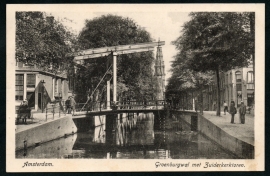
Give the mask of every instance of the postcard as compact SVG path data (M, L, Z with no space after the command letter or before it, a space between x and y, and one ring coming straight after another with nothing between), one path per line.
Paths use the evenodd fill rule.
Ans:
M265 4L173 4L7 4L7 28L6 85L7 89L6 140L6 172L127 172L146 171L155 172L170 171L175 172L192 171L265 171L264 129L265 109L264 101L265 21Z

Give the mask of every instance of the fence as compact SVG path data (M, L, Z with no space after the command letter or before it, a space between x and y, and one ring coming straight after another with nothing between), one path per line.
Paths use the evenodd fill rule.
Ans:
M66 112L67 110L65 106L61 105L61 103L58 104L60 105L52 104L51 107L46 107L45 112L45 121L47 121L49 119L60 118L62 114L63 115L66 116Z
M110 110L110 109L114 110L119 109L123 110L130 109L163 109L165 106L165 101L163 100L158 100L156 101L130 101L116 102L110 101L109 103L105 101L98 101L90 102L90 100L87 104L83 103L77 103L75 107L75 111L77 112L82 111L90 112L88 111L99 111Z
M19 124L21 122L27 124L27 119L30 119L32 123L35 122L48 121L46 120L52 119L59 118L64 115L65 117L66 115L66 111L67 111L65 106L63 106L61 101L58 101L51 104L47 105L45 109L44 110L45 113L33 112L33 108L18 106L16 112L16 119L15 124Z

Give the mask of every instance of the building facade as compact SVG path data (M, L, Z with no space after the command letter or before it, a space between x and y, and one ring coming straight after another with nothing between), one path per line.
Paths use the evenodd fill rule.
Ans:
M54 74L49 72L43 71L35 66L26 65L20 62L16 62L15 74L15 107L18 108L22 101L27 99L29 108L30 107L35 111L39 111L46 107L48 103L50 103L55 100L66 100L71 93L69 90L69 83L66 74Z
M229 105L233 100L238 108L243 100L245 105L249 107L254 108L255 104L254 99L255 86L253 68L252 63L250 66L242 68L238 68L230 70L226 72L220 72L220 104L222 108L224 101ZM201 104L201 99L203 99L203 111L215 111L217 107L217 82L215 77L213 84L206 86L202 89L194 91L186 92L182 93L180 97L178 98L181 105L190 110L195 110L195 102L199 103L198 104L198 109Z
M233 100L238 108L243 100L244 104L250 107L254 107L254 96L255 88L253 68L252 63L249 67L239 68L230 70L226 72L221 72L220 75L220 93L221 105L222 107L224 100L228 105ZM203 100L204 110L216 110L217 102L217 98L216 100L217 94L216 83L217 81L215 80L214 84L207 86L203 91Z

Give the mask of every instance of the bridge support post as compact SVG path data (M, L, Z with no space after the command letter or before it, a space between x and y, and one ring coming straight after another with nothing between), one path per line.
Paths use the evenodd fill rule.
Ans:
M115 52L113 52L113 101L116 102L117 92L117 53Z
M107 110L110 109L110 80L107 80Z

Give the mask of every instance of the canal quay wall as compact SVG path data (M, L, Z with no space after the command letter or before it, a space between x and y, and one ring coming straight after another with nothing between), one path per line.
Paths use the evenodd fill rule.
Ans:
M17 125L16 130L16 138L15 136L16 144L16 150L19 150L25 148L25 147L36 146L46 142L60 138L77 132L77 128L73 120L71 115L67 114L66 116L49 120L48 121L44 121L40 123L36 123L25 125Z
M213 141L219 145L224 149L230 152L231 152L239 158L252 159L254 158L254 145L252 141L252 135L248 140L245 131L241 131L241 126L240 127L240 128L236 126L237 130L231 129L230 129L229 125L241 125L243 124L230 124L230 123L227 118L220 117L216 116L211 117L214 118L223 118L224 120L224 124L226 125L220 125L215 122L210 118L206 117L211 113L205 113L204 111L204 115L202 115L198 113L190 111L173 111L173 114L176 114L177 117L179 117L191 126L191 130L196 130L204 135L208 138ZM254 135L253 137L253 142L254 140ZM242 136L240 135L244 135L244 137Z

